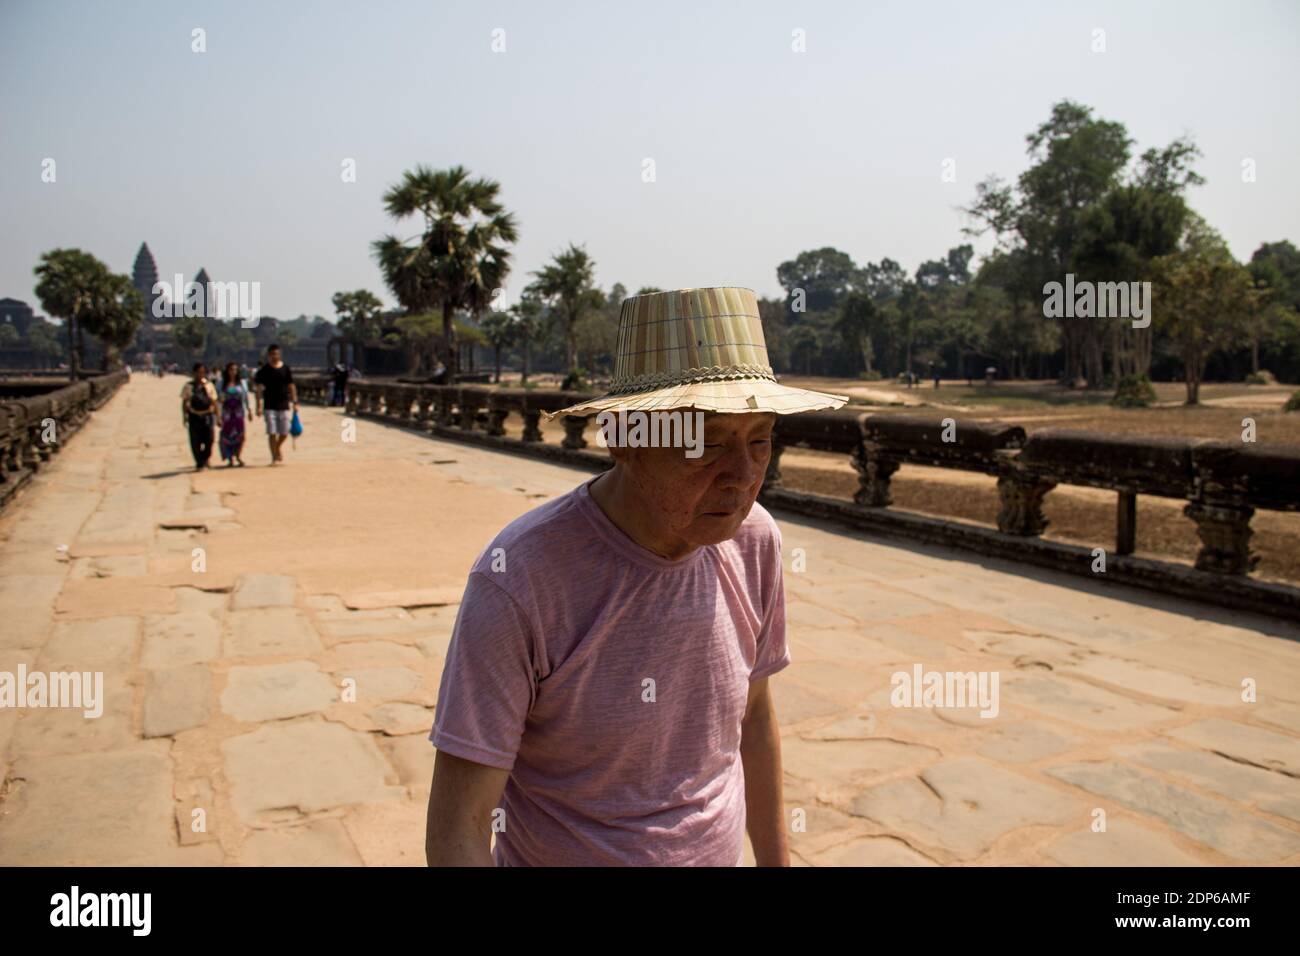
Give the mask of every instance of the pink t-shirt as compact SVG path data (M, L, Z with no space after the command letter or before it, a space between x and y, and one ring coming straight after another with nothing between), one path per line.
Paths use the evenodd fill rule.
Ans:
M671 562L637 545L612 523L588 493L588 482L510 523L478 558L470 573L443 672L431 741L439 749L468 760L511 771L502 801L504 830L498 832L493 856L498 865L739 865L743 854L745 822L744 778L740 752L741 727L750 683L788 665L779 530L768 512L756 503L734 538Z

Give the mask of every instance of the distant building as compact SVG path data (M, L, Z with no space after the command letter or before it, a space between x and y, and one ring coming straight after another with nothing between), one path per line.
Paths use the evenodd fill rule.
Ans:
M142 243L135 260L132 276L132 284L141 294L144 300L144 309L141 323L136 336L136 351L153 353L159 360L165 360L173 348L172 323L165 292L154 292L155 284L159 281L158 270L152 253L146 243ZM156 311L155 306L161 299L161 305ZM154 313L161 312L161 318Z
M7 297L0 299L0 324L11 326L23 341L0 346L0 369L38 369L53 368L60 359L37 353L26 341L34 326L45 326L52 330L59 340L63 340L63 325L48 322L45 317L34 314L32 308L23 301Z
M0 299L0 321L5 322L13 326L19 335L25 337L28 329L35 317L32 308L22 301L7 297Z

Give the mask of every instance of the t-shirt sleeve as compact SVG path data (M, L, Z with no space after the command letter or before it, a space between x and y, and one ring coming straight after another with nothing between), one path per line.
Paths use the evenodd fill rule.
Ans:
M791 660L787 642L782 560L779 532L773 538L774 565L772 579L773 592L769 594L768 606L762 629L758 638L755 662L749 678L751 682L771 675L785 668Z
M514 599L485 572L477 571L470 574L447 654L437 700L435 722L429 738L437 749L480 764L508 770L513 767L527 716L536 694L533 629Z
M253 381L255 385L265 385L264 368L259 368L253 376Z

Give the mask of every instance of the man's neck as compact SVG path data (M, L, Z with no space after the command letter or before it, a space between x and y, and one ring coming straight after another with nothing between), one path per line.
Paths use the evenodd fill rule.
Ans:
M667 535L645 518L649 511L628 485L620 468L616 465L596 479L588 488L591 498L616 527L636 544L669 561L680 561L695 551L697 547L674 535Z

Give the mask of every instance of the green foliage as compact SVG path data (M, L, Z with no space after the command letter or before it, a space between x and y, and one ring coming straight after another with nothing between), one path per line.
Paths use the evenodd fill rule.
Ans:
M82 363L80 334L88 331L104 344L106 363L114 364L118 352L132 342L143 313L143 300L128 277L114 274L94 256L77 249L57 249L43 254L35 272L38 279L36 293L44 308L53 316L65 319L77 332L71 343L73 354L72 368L74 376L79 373Z
M481 322L479 328L483 340L491 347L498 351L508 347L513 343L516 332L514 320L508 313L500 312L491 312Z
M552 257L552 261L533 273L534 280L527 288L525 293L553 307L560 323L566 347L566 367L577 369L579 324L589 310L601 308L605 303L605 296L594 285L595 262L583 248L571 243L568 248Z
M585 391L589 390L589 384L587 380L587 373L585 369L575 368L571 369L563 380L560 387L564 391Z
M384 194L385 210L398 222L409 216L423 217L425 227L418 243L412 246L389 234L372 245L389 289L410 315L436 309L442 313L443 345L449 367L454 374L456 362L454 315L458 310L477 315L487 308L509 274L511 253L507 247L518 239L514 216L506 211L498 199L500 184L485 178L471 179L467 170L459 165L440 172L419 164Z
M1248 271L1233 259L1223 238L1193 213L1178 251L1153 261L1154 293L1162 307L1156 311L1155 325L1167 336L1178 351L1184 365L1188 404L1197 404L1200 381L1209 357L1213 352L1239 340L1246 322L1258 302L1258 295Z
M53 324L43 321L34 321L28 326L26 334L26 344L40 357L48 362L53 362L62 356L64 352L64 345L60 340L57 328Z
M1202 180L1189 166L1199 153L1192 141L1179 138L1163 149L1147 149L1126 178L1131 142L1124 125L1094 117L1091 108L1067 100L1054 104L1051 117L1027 138L1031 166L1020 175L1014 188L994 176L977 185L975 202L965 210L975 223L966 234L993 232L1000 242L997 266L985 273L1019 308L1041 306L1041 290L1047 281L1060 281L1070 271L1087 280L1141 281L1155 258L1173 252L1189 214L1181 193ZM1107 339L1116 333L1101 323L1080 323L1064 318L1059 322L1068 380L1085 377L1091 386L1101 386L1105 376L1103 361ZM1122 372L1146 373L1151 358L1151 331L1121 333L1114 342L1116 365Z
M1125 408L1148 407L1156 402L1157 396L1152 384L1146 375L1133 374L1124 376L1120 379L1115 394L1112 398L1110 404L1116 407Z
M192 355L201 354L205 344L207 333L204 317L195 315L186 315L178 318L172 328L172 336L174 343Z
M378 317L383 309L382 301L368 290L361 289L350 292L338 292L333 295L332 302L339 320L338 325L339 333L353 343L362 343L376 338L379 333L379 324Z
M1295 412L1300 411L1300 390L1298 390L1290 396L1283 407L1283 412Z
M787 303L802 302L803 311L820 312L834 309L854 286L859 271L849 255L831 247L801 253L794 260L781 263L777 269L778 280L787 293Z

